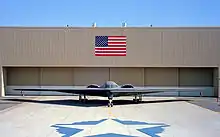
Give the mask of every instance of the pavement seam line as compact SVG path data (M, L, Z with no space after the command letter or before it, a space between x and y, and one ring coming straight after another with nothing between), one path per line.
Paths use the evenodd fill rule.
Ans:
M202 106L191 103L187 102L187 100L186 103L188 103L188 104L196 106L204 109L218 114L219 112L220 114L220 112L214 111L207 108L203 107Z

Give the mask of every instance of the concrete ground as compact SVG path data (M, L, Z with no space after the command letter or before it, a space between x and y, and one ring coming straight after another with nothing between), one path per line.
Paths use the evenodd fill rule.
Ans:
M136 136L147 137L215 137L220 136L220 111L218 111L218 106L214 99L199 98L195 99L191 98L187 98L191 101L182 101L186 98L162 97L144 97L144 102L139 104L133 104L131 97L121 98L116 98L113 109L106 107L107 101L99 97L95 98L93 97L89 97L90 100L85 104L79 103L76 96L55 96L49 97L46 96L42 97L6 97L0 99L0 135L6 137L53 137L88 136L105 137L109 136L126 137Z

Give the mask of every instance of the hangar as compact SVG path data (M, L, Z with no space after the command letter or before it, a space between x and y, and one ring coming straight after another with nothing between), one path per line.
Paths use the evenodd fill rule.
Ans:
M136 86L186 86L190 87L194 86L207 88L206 96L219 96L220 48L220 27L0 27L0 66L1 96L10 95L16 95L21 93L12 90L13 87L24 86L84 86L92 83L101 84L105 81L112 80L120 84L130 83ZM94 44L95 36L126 36L126 56L95 56Z

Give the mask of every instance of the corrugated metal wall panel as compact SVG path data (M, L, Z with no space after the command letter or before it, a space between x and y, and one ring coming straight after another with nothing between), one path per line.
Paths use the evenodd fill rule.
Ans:
M74 81L74 85L79 86L86 86L90 84L96 84L100 85L104 83L104 82L109 80L109 69L107 68L74 68L73 71L74 71L73 76L74 80L72 81Z
M63 30L53 29L31 29L26 28L22 29L17 28L15 29L4 29L4 32L8 35L4 36L5 40L3 41L4 43L1 48L4 52L8 52L3 54L3 62L8 62L5 64L16 64L20 65L24 64L29 65L49 65L46 63L51 62L55 64L59 64L63 59L64 51L64 32ZM0 28L0 32L1 34L1 30Z
M125 84L131 84L135 86L143 86L144 82L143 84L143 78L144 80L143 75L143 68L110 68L110 80L114 81L118 84L120 85Z
M182 86L213 86L213 69L205 68L180 68L179 71L179 85Z
M162 30L158 29L125 29L125 31L124 33L127 37L127 56L123 60L119 60L117 64L117 65L122 64L130 65L131 64L136 64L133 66L138 66L142 64L156 66L160 66L162 62L162 37Z
M72 86L73 84L73 68L57 68L50 67L46 68L40 68L41 70L41 83L39 83L43 86Z
M63 60L64 56L62 55L66 54L64 52L64 31L60 30L55 30L57 29L51 30L53 29L49 29L47 30L37 30L29 31L29 37L30 43L26 45L29 50L28 52L32 55L30 59L26 60L28 61L33 60L37 60L32 63L38 62L36 61L41 60L45 60L42 62L43 64L48 65L44 63L43 62L49 62L51 61L55 63L56 64L58 64ZM30 46L31 48L28 47Z
M178 34L179 38L178 45L179 46L183 47L183 65L191 65L189 66L196 64L202 64L202 60L200 58L199 41L198 32L195 30L185 30Z
M1 63L0 61L1 65L5 64L2 62L6 61L10 61L9 62L13 59L10 58L14 58L15 53L14 52L14 51L16 47L15 44L16 46L16 40L15 42L14 35L15 29L0 29L0 55Z
M145 86L178 86L178 68L145 68L144 77Z
M100 67L100 63L102 67L163 67L200 66L217 66L220 64L220 60L218 60L220 53L220 48L217 43L220 43L220 28L144 28L70 28L33 28L0 28L0 36L1 45L0 49L2 58L2 65L7 66L35 65L36 66L79 66L83 67L85 66L89 67L93 66ZM127 57L94 57L94 39L96 35L127 35Z
M199 40L200 56L199 56L203 62L202 62L205 66L206 62L210 62L212 64L216 64L214 63L219 62L219 56L218 58L220 49L219 43L220 41L219 37L220 39L220 32L218 31L214 31L208 30L210 31L206 31L206 33L202 32L203 31L199 32Z
M20 86L36 86L40 85L40 69L38 68L20 68L14 67L16 68L11 67L13 68L7 68L7 85Z
M178 62L180 64L184 64L184 53L183 46L181 46L179 34L180 32L176 30L168 31L164 31L162 37L162 61L163 65L168 66L172 66L176 64Z

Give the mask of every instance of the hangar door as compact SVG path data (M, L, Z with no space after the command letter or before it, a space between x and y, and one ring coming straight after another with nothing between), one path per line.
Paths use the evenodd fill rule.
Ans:
M10 67L12 68L7 68L6 73L7 71L7 85L10 86L36 86L40 85L40 70L39 68L23 67L19 68L15 67Z
M178 68L145 68L144 75L144 80L145 86L178 86Z
M213 69L211 68L180 68L179 71L179 85L182 86L201 86L205 87L203 86L209 87L213 86Z
M17 91L13 90L14 87L19 86L39 86L40 84L40 70L39 68L23 67L20 68L16 67L5 68L6 72L6 74L5 81L6 81L5 85L7 85L5 89L6 89L5 94L8 95L21 95L20 91Z
M41 76L40 84L43 86L72 86L73 84L73 69L71 68L62 68L56 67L58 68L52 67L46 67L44 68L40 68Z
M131 84L135 86L143 86L144 82L143 84L143 73L144 69L142 68L110 68L110 80L114 81L118 84L120 85L123 84Z
M69 86L73 85L73 73L72 68L56 68L52 67L44 68L24 67L18 67L20 68L14 67L12 68L7 68L7 85L10 86L40 86L38 85L45 86Z
M179 85L181 86L192 87L204 87L204 89L202 91L203 96L214 96L214 92L213 85L214 84L213 79L214 76L213 75L214 73L212 68L180 68L179 71ZM194 92L193 95L198 96L199 96L199 93ZM184 95L186 94L181 94Z
M104 82L109 80L109 68L87 68L83 67L85 68L74 68L73 71L73 77L74 85L79 86L86 86L90 84L96 84L100 85Z

